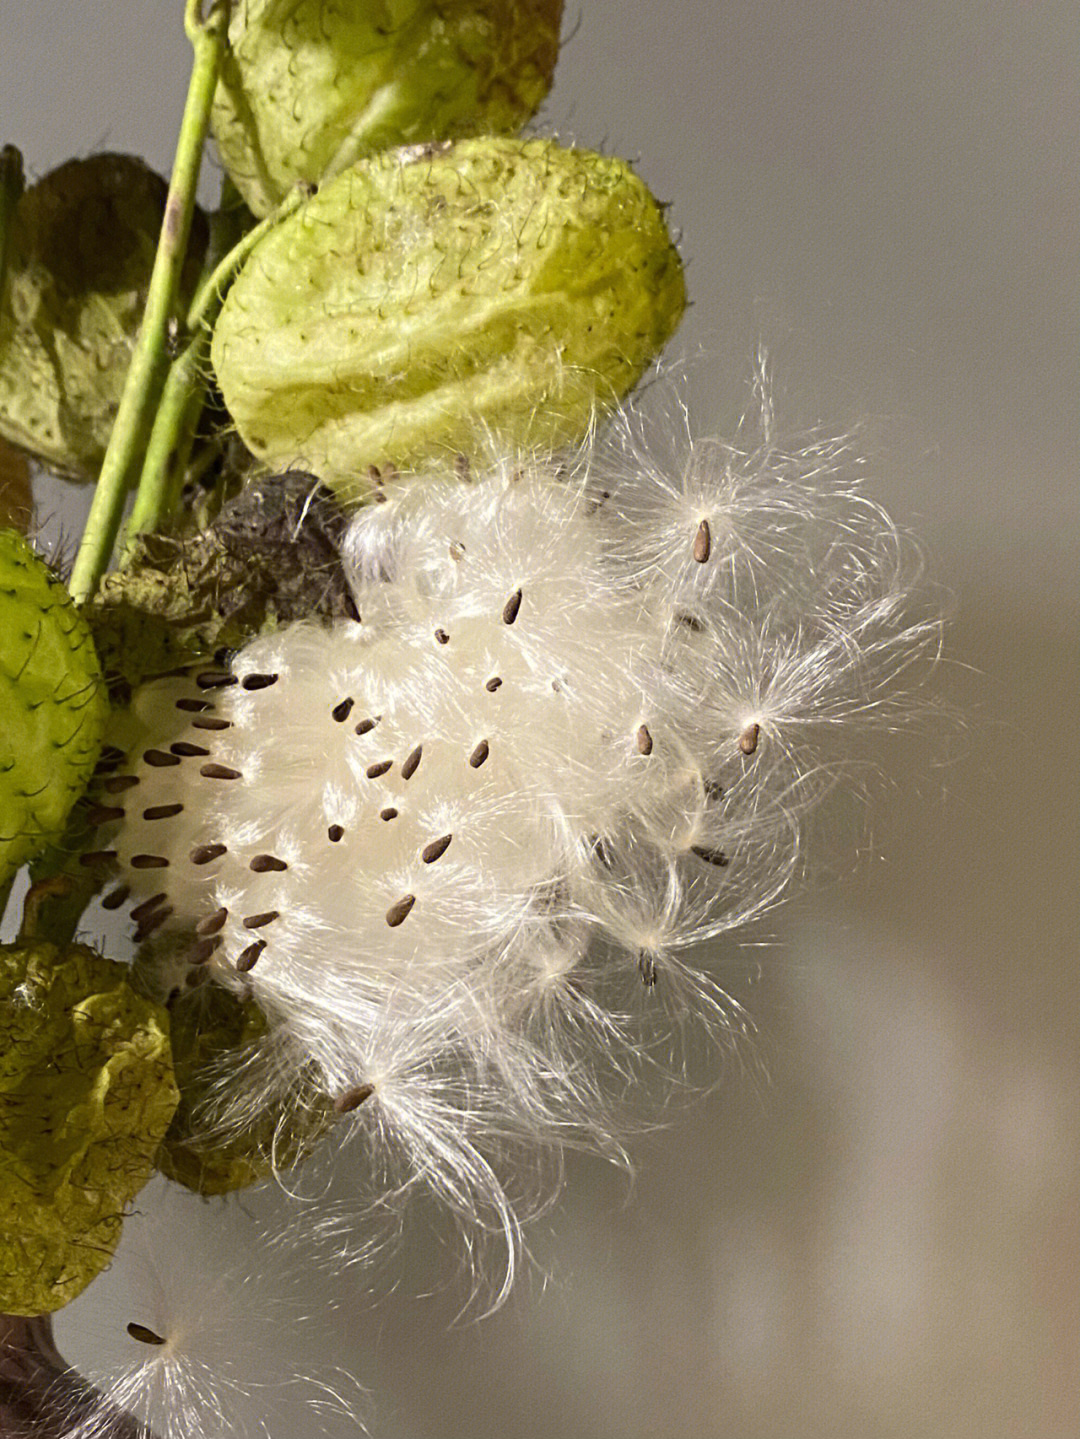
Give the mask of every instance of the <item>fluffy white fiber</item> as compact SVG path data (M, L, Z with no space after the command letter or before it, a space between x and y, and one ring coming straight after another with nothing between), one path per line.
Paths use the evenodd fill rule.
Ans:
M346 562L360 621L299 624L248 645L224 673L167 679L144 688L134 705L141 730L111 845L158 946L180 959L161 970L166 991L192 962L219 983L251 991L272 1021L272 1040L220 1083L221 1113L240 1123L306 1064L400 1179L430 1183L457 1210L487 1209L514 1226L498 1160L507 1145L616 1144L618 1097L664 1048L656 1020L696 1003L723 1026L734 1013L712 981L689 967L687 948L755 918L781 894L798 867L802 817L835 779L850 726L900 716L919 661L935 654L939 625L918 599L919 563L910 545L858 485L859 464L845 442L811 434L787 448L775 442L766 406L753 443L688 442L675 459L655 457L629 422L570 461L525 455L498 459L470 481L425 475L387 483L384 502L361 510L347 535Z

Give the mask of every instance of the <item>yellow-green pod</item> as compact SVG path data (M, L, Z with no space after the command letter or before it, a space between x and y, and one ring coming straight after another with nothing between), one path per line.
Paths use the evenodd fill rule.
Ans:
M228 408L247 447L274 469L304 468L348 499L363 497L368 467L425 465L457 455L482 456L493 437L509 446L557 446L581 440L595 416L630 390L672 334L686 305L683 269L659 204L625 161L544 141L486 137L444 146L385 153L338 176L258 245L230 291L213 335L212 358Z
M534 114L548 91L557 59L563 0L248 0L233 7L226 55L212 113L212 126L223 162L255 215L267 214L298 181L317 183L381 149L411 143L443 140L483 132L513 132Z

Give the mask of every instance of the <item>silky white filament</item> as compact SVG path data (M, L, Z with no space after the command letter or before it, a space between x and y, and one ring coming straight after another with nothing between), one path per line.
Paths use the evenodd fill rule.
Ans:
M216 1118L242 1124L264 1103L267 1078L310 1069L404 1183L424 1182L459 1212L485 1211L512 1234L515 1220L498 1162L507 1145L587 1141L615 1148L618 1100L657 1048L651 1022L693 1004L723 1026L738 1012L685 958L687 948L755 918L781 895L798 867L802 818L843 770L833 739L868 719L898 720L921 661L935 655L940 623L921 608L918 555L858 484L858 463L844 442L815 435L789 448L774 442L769 411L754 444L693 443L674 461L654 458L628 424L571 461L526 455L497 459L472 481L425 475L395 480L351 524L344 559L360 620L297 624L251 643L228 665L146 685L135 697L129 773L113 785L123 813L106 842L118 855L143 934L155 928L164 991L195 970L255 997L270 1019L273 1063L241 1063L220 1078Z

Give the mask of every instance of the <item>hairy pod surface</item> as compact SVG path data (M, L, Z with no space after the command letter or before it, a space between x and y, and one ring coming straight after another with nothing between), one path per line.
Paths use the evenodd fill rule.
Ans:
M100 749L108 705L95 649L86 624L63 587L17 531L0 529L0 884L59 833L72 805L86 785Z
M227 52L212 114L213 131L225 166L255 215L267 215L297 181L317 183L381 149L408 143L439 141L482 132L514 132L534 114L549 90L558 54L562 0L382 0L350 0L346 4L315 0L251 0L233 7Z
M176 1108L178 1094L172 1077L167 1012L129 987L126 967L77 944L64 949L43 942L0 949L0 1189L5 1199L0 1230L0 1310L27 1316L52 1312L74 1298L107 1265L119 1239L124 1209L152 1175L154 1155Z
M0 433L57 472L74 479L94 479L112 427L141 318L166 202L167 183L134 156L100 154L66 162L24 193L14 213L0 304ZM182 283L185 295L193 290L207 239L206 219L197 211Z
M485 138L434 149L399 150L359 164L333 181L259 246L229 293L213 336L212 359L230 412L247 447L275 469L301 465L348 499L371 489L370 466L410 467L484 455L493 432L509 448L555 447L582 439L596 413L628 392L674 331L686 304L682 266L657 201L624 161L543 141Z

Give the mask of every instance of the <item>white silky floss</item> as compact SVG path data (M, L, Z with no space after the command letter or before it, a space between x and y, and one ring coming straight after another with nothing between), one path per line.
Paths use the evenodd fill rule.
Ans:
M321 1084L458 1206L503 1194L484 1154L507 1135L555 1143L583 1131L602 1141L609 1119L591 1066L631 1069L635 1061L630 980L660 997L687 972L677 953L756 915L780 895L797 864L801 815L834 779L817 740L829 727L900 713L896 677L937 648L939 623L912 606L918 556L861 490L847 445L815 436L788 451L772 443L767 428L754 450L712 442L690 446L673 470L650 457L630 431L565 463L529 456L498 460L471 482L423 475L395 481L352 522L343 553L360 621L298 624L247 645L224 673L154 682L135 696L143 744L113 847L136 898L160 893L174 909L163 934L200 929L194 958L220 983L249 988L272 1022L273 1065L242 1065L221 1091L237 1116L263 1102L260 1074L314 1064Z

